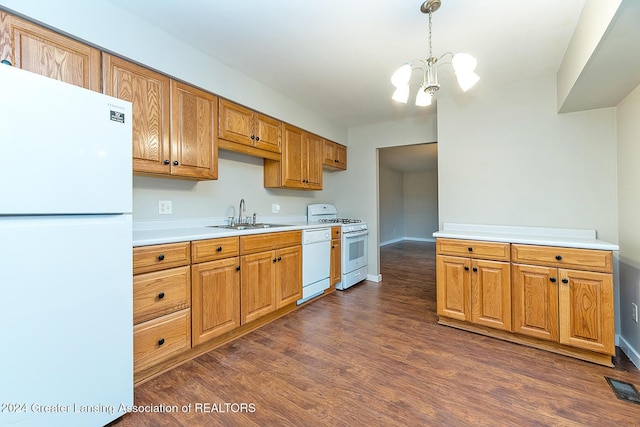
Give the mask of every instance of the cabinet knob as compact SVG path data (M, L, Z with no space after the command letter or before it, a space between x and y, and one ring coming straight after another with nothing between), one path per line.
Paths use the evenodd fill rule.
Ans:
M163 261L165 259L165 255L164 254L160 254L159 256L158 254L158 259L159 261Z
M475 267L472 268L473 272L477 272L479 270Z
M552 277L551 276L550 280L553 284L554 283L556 282L556 278Z
M236 271L240 271L241 267L239 266L237 266L236 269Z
M164 344L165 343L165 339L163 338L162 338L158 340L158 345L160 346Z
M164 292L160 292L158 295L158 299L163 299L165 297L165 293Z
M216 248L217 252L221 252L222 250L222 246L220 246Z
M471 252L473 251L473 248L472 247L468 247L468 251Z
M255 135L251 135L250 139L251 138L253 140L255 140Z
M173 163L173 165L178 166L179 164L179 163L176 159Z
M260 138L258 135L256 138L256 141L259 141L260 139Z
M560 281L563 281L561 282L565 284L569 283L569 280L566 278L564 278Z
M334 162L337 163L340 161L338 159L334 159Z
M273 263L276 263L277 261L277 259L275 258L273 258Z
M464 269L465 271L469 271L469 267L467 266L465 266Z
M280 261L282 260L282 257L278 257L277 260Z
M334 249L335 249L335 245L332 245L331 248Z
M169 165L170 164L170 160L166 159L165 159L163 163L166 165Z
M562 260L562 256L561 255L557 255L556 254L555 259L559 261Z

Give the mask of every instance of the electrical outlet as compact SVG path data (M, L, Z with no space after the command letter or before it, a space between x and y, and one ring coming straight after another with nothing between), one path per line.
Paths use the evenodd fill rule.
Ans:
M281 209L279 204L275 203L273 204L272 205L272 213L278 213L280 210Z
M634 303L632 303L632 319L635 321L633 322L638 322L638 305Z
M168 214L172 214L172 201L168 200L161 200L157 203L159 203L158 210L159 214L163 215Z

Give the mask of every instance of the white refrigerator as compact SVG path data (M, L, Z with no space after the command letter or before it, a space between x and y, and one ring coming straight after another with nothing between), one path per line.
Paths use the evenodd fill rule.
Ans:
M123 415L124 408L133 405L132 256L132 112L130 103L4 65L0 67L0 425L39 426L102 426Z

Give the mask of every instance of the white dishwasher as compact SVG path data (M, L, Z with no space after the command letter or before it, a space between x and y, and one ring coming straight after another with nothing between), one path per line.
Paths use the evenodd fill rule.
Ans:
M323 293L325 289L330 288L330 261L331 229L329 228L302 230L302 262L303 266L302 273L303 279L302 298L296 303L300 304L310 299Z

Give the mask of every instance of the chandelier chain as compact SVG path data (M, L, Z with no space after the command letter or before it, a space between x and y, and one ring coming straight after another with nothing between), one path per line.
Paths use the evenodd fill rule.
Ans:
M429 58L431 58L433 56L432 51L432 12L430 8L429 10L429 30L428 34L429 46Z

